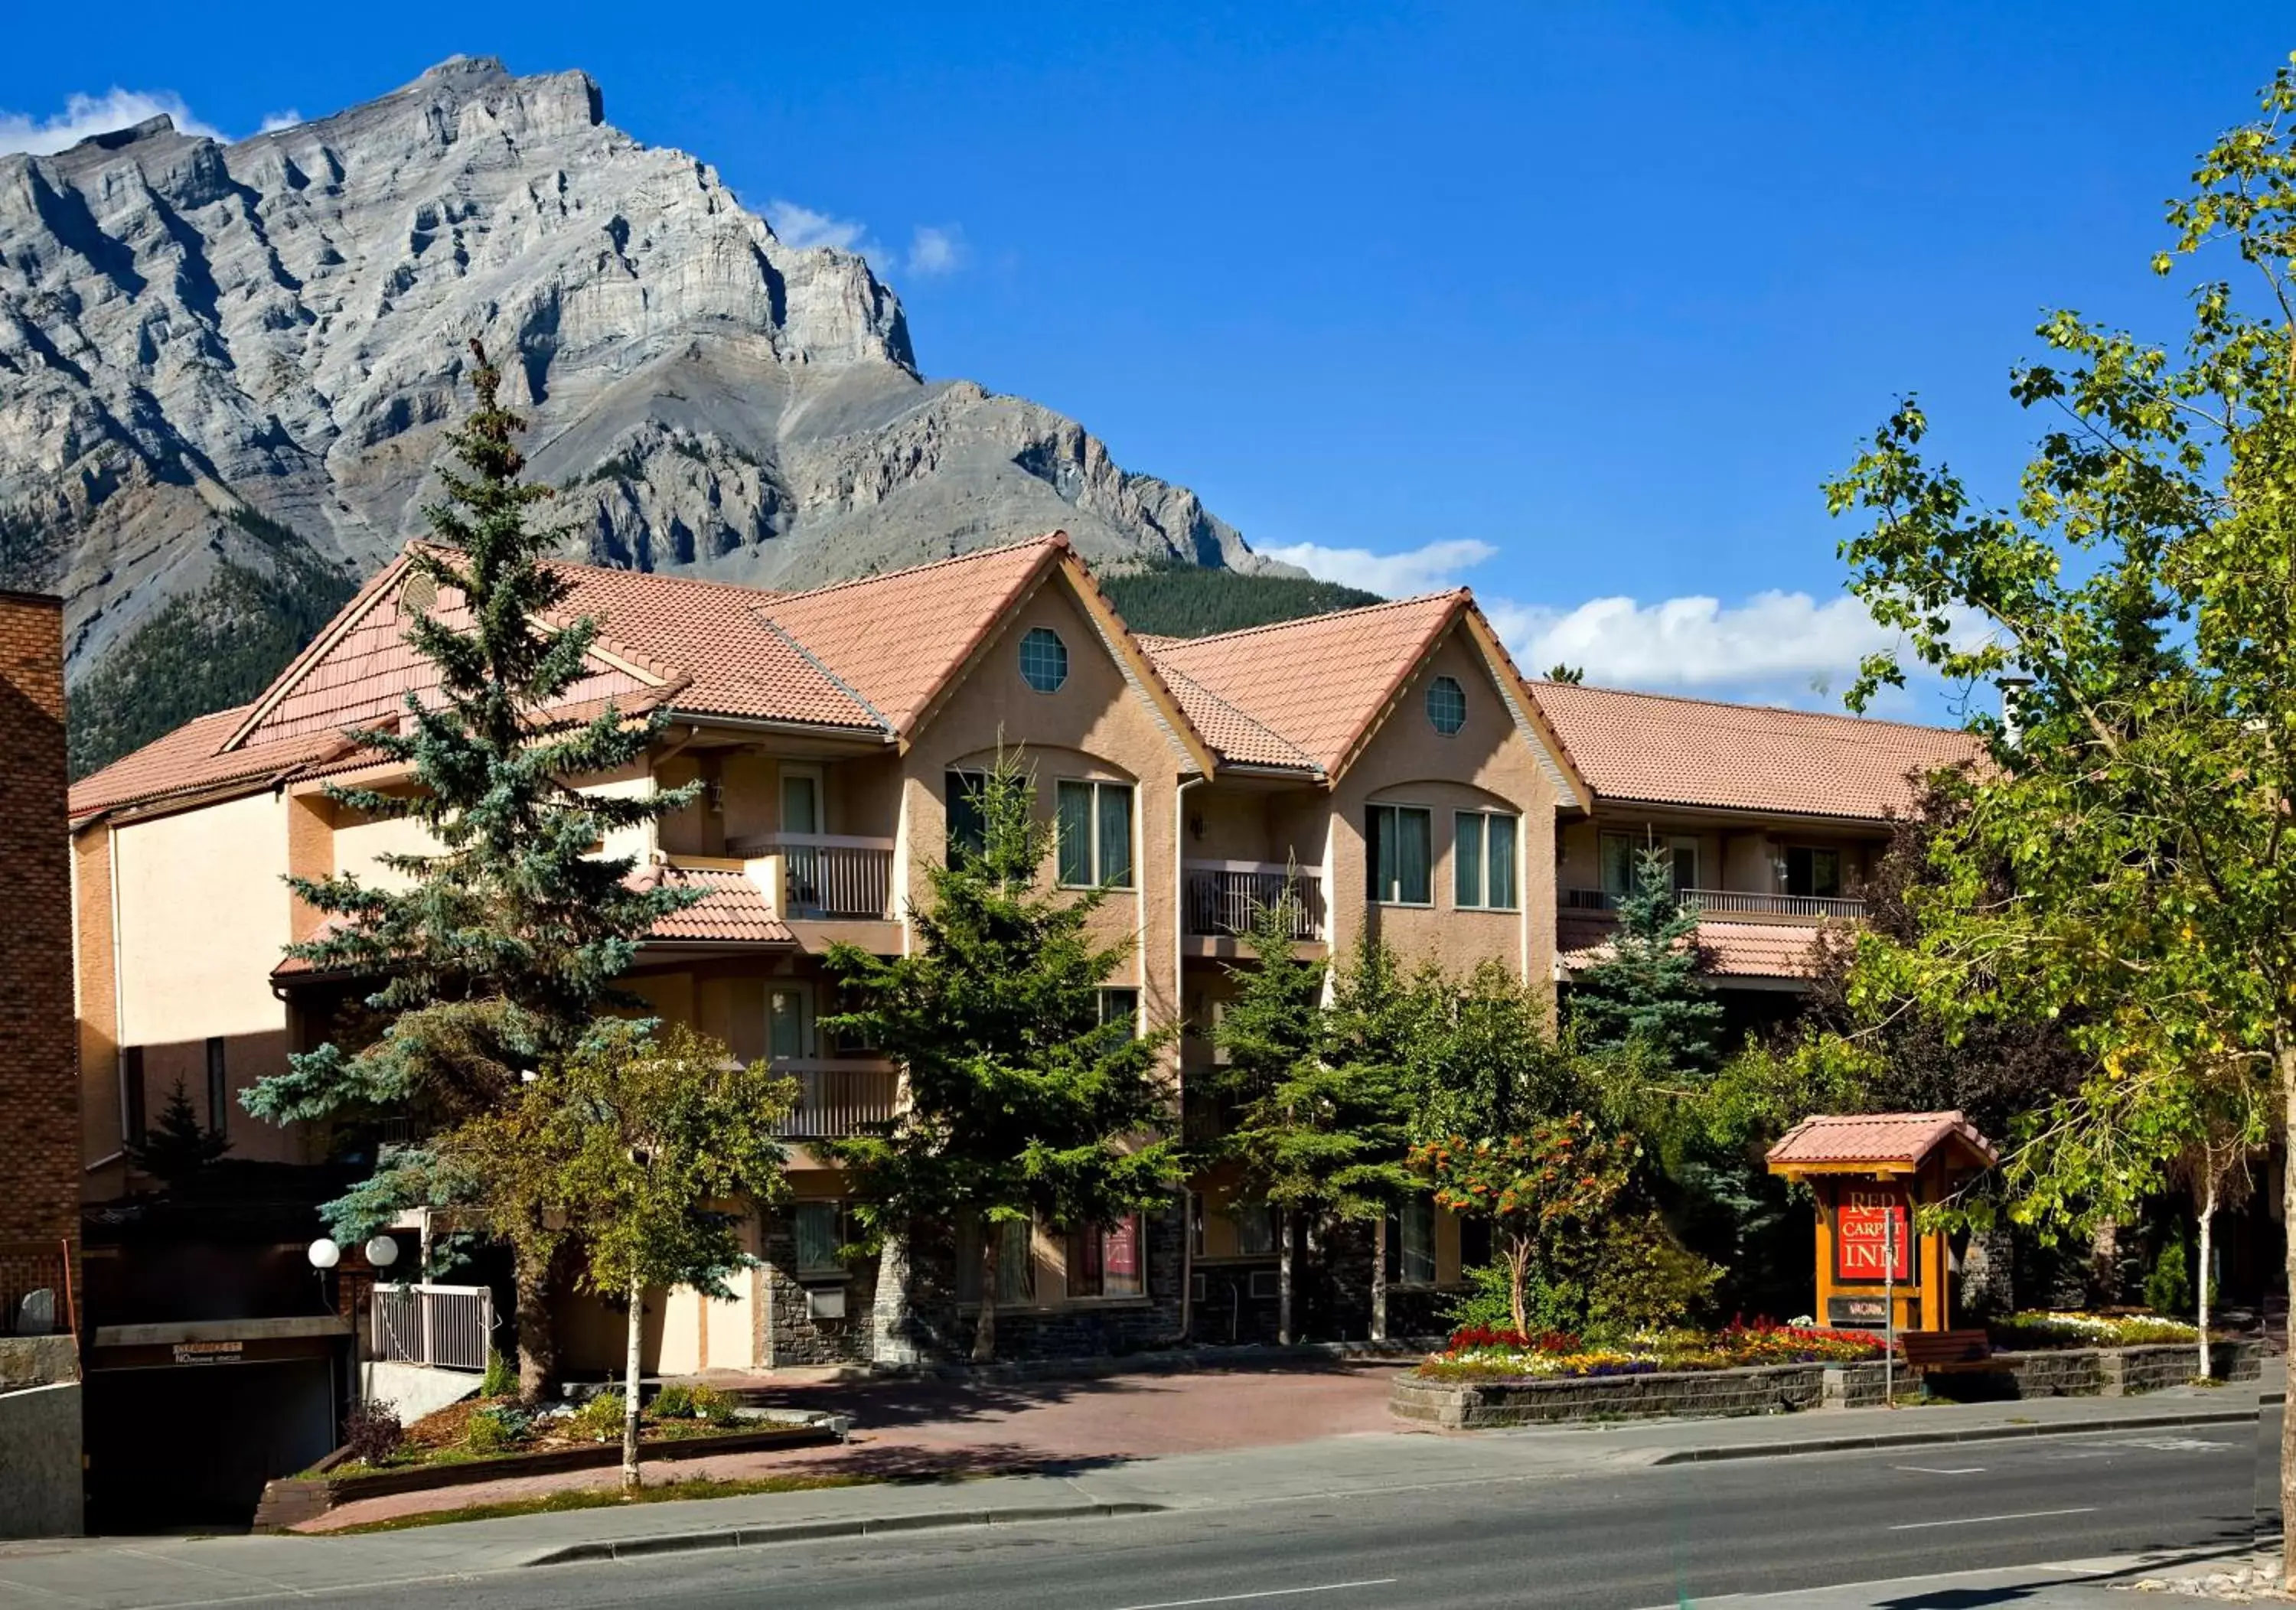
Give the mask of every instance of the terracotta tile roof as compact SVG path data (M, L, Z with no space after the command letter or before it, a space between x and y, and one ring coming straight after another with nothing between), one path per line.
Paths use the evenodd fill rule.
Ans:
M656 865L640 869L631 879L633 886L644 889L668 886L701 889L705 896L698 903L657 922L648 937L659 941L794 944L796 936L776 915L760 886L742 872L726 870Z
M909 732L942 687L1053 563L1070 550L1065 535L1056 533L1029 542L968 554L937 563L762 601L759 610L901 733Z
M240 707L200 717L71 785L69 813L76 821L96 812L256 779L264 779L351 756L357 748L332 731L311 733L223 753L219 747L245 719L252 707Z
M1240 764L1291 767L1311 772L1318 769L1311 757L1283 737L1207 690L1168 661L1159 658L1152 647L1152 662L1192 724L1223 761ZM1168 642L1176 640L1140 638L1144 645Z
M1770 1148L1767 1157L1771 1167L1826 1164L1890 1163L1917 1165L1942 1144L1960 1143L1988 1165L1997 1156L1992 1145L1956 1109L1939 1112L1810 1116L1789 1132Z
M1667 804L1878 821L1909 809L1915 796L1907 776L1975 757L1977 742L1961 731L1829 714L1732 704L1540 681L1530 684L1533 694L1582 774L1600 797Z
M1697 931L1710 972L1718 977L1808 978L1815 972L1814 947L1818 932L1816 927L1786 923L1732 922L1710 919L1701 922ZM1606 958L1617 919L1611 913L1564 911L1557 914L1556 950L1558 960L1567 971L1577 971Z
M1337 772L1402 682L1470 601L1462 590L1189 640L1146 639L1152 660L1176 686L1181 677L1328 772ZM1239 731L1232 735L1249 747L1265 741Z

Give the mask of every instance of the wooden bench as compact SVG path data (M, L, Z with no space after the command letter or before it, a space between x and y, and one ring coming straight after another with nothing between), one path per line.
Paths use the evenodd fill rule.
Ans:
M1992 1352L1987 1332L1980 1329L1930 1332L1905 1332L1897 1338L1910 1369L1923 1373L2002 1372L2016 1369L2021 1361L2002 1358Z

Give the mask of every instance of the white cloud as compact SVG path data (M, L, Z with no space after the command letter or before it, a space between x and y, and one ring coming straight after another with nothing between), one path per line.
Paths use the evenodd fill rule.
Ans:
M1558 664L1579 667L1593 684L1831 706L1853 681L1866 656L1902 645L1899 634L1877 624L1857 599L1844 594L1822 602L1808 593L1770 590L1731 606L1709 596L1682 596L1645 602L1626 595L1597 598L1570 608L1529 604L1485 593L1478 601L1525 672L1539 676ZM1472 539L1448 539L1394 554L1302 543L1267 550L1269 555L1321 576L1393 597L1456 585L1464 573L1496 554L1494 545Z
M823 246L865 256L876 254L877 249L868 238L865 225L857 220L843 219L778 197L765 203L764 213L775 233L790 246L801 250Z
M1316 576L1394 597L1439 590L1457 584L1457 573L1482 563L1498 552L1492 544L1472 539L1439 540L1400 553L1382 554L1360 548L1338 549L1306 543L1264 549L1268 557L1301 568Z
M99 96L77 92L68 96L64 111L42 120L31 114L0 110L0 152L54 153L94 135L128 127L161 114L170 117L179 133L227 140L220 131L196 117L179 95L170 91L131 91L114 86Z
M263 119L258 132L266 134L294 127L304 120L299 111L291 107L282 110L267 114Z
M914 230L907 261L908 272L920 275L935 275L953 272L963 265L964 254L961 233L958 230L921 226Z

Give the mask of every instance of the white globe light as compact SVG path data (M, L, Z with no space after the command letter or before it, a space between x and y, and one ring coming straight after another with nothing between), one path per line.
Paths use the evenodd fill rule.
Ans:
M339 1263L342 1251L336 1241L324 1237L313 1241L306 1251L308 1261L315 1269L323 1271L333 1268Z
M364 1250L368 1263L378 1268L389 1267L399 1255L399 1248L395 1239L386 1235L376 1235L366 1243Z

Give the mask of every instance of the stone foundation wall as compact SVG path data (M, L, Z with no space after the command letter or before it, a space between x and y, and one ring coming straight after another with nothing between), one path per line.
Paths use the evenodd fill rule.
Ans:
M1041 1307L999 1306L996 1318L996 1356L1007 1360L1119 1355L1172 1345L1182 1334L1182 1214L1177 1206L1144 1215L1145 1295L1135 1300L1095 1300ZM954 1299L952 1237L919 1235L910 1242L911 1275L910 1337L923 1361L960 1361L969 1356L973 1327L973 1310ZM865 1344L868 1327L865 1309L862 1317Z
M874 1260L849 1266L844 1282L845 1312L841 1319L817 1317L813 1313L809 1290L836 1283L816 1280L802 1283L796 1276L797 1258L791 1222L785 1215L773 1214L763 1224L760 1251L763 1304L761 1358L767 1369L867 1362L873 1354L872 1321L877 1272Z

